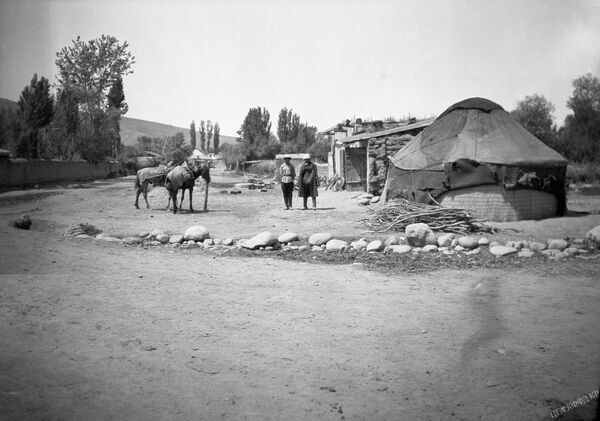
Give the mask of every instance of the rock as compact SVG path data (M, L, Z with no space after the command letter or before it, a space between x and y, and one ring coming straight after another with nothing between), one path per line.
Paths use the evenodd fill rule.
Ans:
M474 249L478 247L479 243L477 239L473 237L468 236L465 236L458 238L458 244L466 249Z
M456 247L458 244L458 240L455 238L453 238L451 243L451 247Z
M600 249L600 225L593 228L586 233L585 240L585 246L590 249Z
M122 240L124 244L133 245L141 244L142 243L142 239L138 237L126 237Z
M333 238L333 235L329 233L314 233L316 234L312 234L309 238L309 245L314 246L318 246L326 244L327 242Z
M366 198L362 198L357 201L357 202L359 205L363 205L363 206L371 204L370 203L370 199Z
M385 246L382 240L377 239L372 241L367 245L366 250L368 252L379 252L383 250Z
M482 239L481 237L478 241L479 246L488 246L490 244L490 240L488 238L484 237Z
M150 234L150 233L146 231L143 231L139 233L139 237L141 238L145 238L149 236Z
M399 239L396 235L390 235L385 239L384 244L386 246L396 245L399 244L400 240Z
M550 239L547 241L548 247L548 249L563 251L564 250L568 247L568 243L566 240L562 239Z
M77 238L86 238L93 239L95 238L91 236L86 234L80 234L75 236Z
M422 247L414 247L412 250L413 253L416 254L417 254L423 251Z
M280 235L277 239L280 243L285 244L295 241L299 241L299 237L297 233L289 232Z
M482 251L478 248L477 248L470 250L464 253L467 255L475 255L480 253Z
M26 230L30 230L29 229L32 223L30 216L26 214L24 214L15 220L14 225L18 228Z
M99 239L109 242L121 243L122 241L122 239L116 237L108 236L104 236Z
M319 252L324 250L323 249L321 246L320 246L314 245L313 247L312 245L311 251Z
M528 249L522 249L518 252L518 256L528 258L533 256L534 254L534 252L532 250Z
M159 235L162 234L164 234L164 231L159 229L155 229L150 233L150 237L151 236L155 238Z
M326 244L326 251L331 252L339 252L347 249L348 245L349 244L345 241L337 239L330 239Z
M267 251L273 251L274 249L274 247L272 246L271 246L264 247L264 250Z
M355 242L354 242L353 246L352 246L355 250L360 251L366 250L368 243L365 239L361 239Z
M305 245L300 246L298 247L298 251L304 251L308 249L309 247Z
M405 235L407 239L409 244L413 246L421 247L427 244L427 236L433 234L432 230L431 230L427 224L421 223L416 223L414 224L409 224L405 229Z
M579 248L573 247L569 247L565 249L564 248L563 252L566 256L570 256L574 255L579 254L580 250Z
M168 234L164 234L164 233L156 236L156 240L160 242L161 244L165 244L165 243L169 242L170 237Z
M215 244L213 239L209 238L208 238L204 240L203 243L206 246L211 246Z
M146 246L156 246L161 245L160 241L152 240L145 243Z
M199 242L201 242L210 237L208 230L205 227L198 225L187 228L184 234L184 240L193 240Z
M584 247L585 245L585 239L579 238L572 240L571 248L572 247Z
M226 246L229 246L233 245L234 242L233 239L229 238L225 238L222 243L222 244Z
M242 244L242 247L253 250L262 247L273 246L277 241L277 237L269 231L265 231L256 235Z
M436 252L438 251L438 247L436 245L432 245L430 244L423 247L423 252Z
M444 250L441 252L445 255L451 255L455 253L451 250L447 249L445 250Z
M393 253L403 254L406 253L410 252L412 249L413 248L409 245L391 245L390 247L389 245L389 250Z
M370 203L373 204L375 204L379 202L380 200L380 196L376 196L371 199L370 198Z
M489 248L493 247L502 246L502 244L496 241L491 241L489 244Z
M466 250L466 248L458 244L454 248L455 251L460 251L458 252Z
M185 241L185 244L192 246L196 245L197 243L193 240L187 240L189 241Z
M247 241L249 240L247 239L240 239L236 244L237 247L239 248L243 248L243 244Z
M438 247L450 247L452 243L452 241L455 237L455 234L450 234L446 233L441 235L437 238Z
M512 247L497 245L499 246L493 246L489 248L490 253L496 256L504 256L519 252L516 248Z
M548 246L544 243L538 242L533 242L529 243L529 249L534 250L541 251L546 249L547 247Z
M184 236L180 234L178 234L170 236L169 241L170 244L178 244L183 242L184 240Z
M228 193L233 194L242 194L242 191L237 189L233 189Z
M430 233L426 235L425 241L426 245L433 245L437 246L437 233L436 235L433 231Z
M547 257L555 259L567 257L567 255L561 251L557 249L545 249L547 250L543 250L539 253L546 255Z
M369 193L364 193L358 197L365 199L369 199L369 200L373 198L374 196L373 194Z

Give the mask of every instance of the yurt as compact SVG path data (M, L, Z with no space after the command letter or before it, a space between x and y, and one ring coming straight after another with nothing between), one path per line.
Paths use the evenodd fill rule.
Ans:
M565 178L567 160L529 132L498 104L483 98L470 98L453 105L446 110L427 128L406 145L391 158L384 193L385 200L400 197L423 203L438 203L446 207L472 209L479 218L494 221L507 221L527 219L540 219L562 214L566 211Z

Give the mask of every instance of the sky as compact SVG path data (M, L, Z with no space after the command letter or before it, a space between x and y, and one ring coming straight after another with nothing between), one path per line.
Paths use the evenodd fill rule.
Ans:
M423 118L438 115L455 102L476 96L490 99L510 111L527 95L542 94L555 105L555 121L560 126L569 112L566 103L573 91L572 80L589 72L600 78L600 2L593 0L572 1L554 0L414 0L224 0L220 1L98 0L0 0L0 97L16 100L35 72L55 83L57 52L79 36L86 41L108 34L128 43L130 52L135 56L134 73L124 78L125 97L130 109L127 116L188 128L192 120L211 120L219 123L223 135L236 135L249 109L258 106L268 109L275 133L280 109L291 108L303 121L323 131L348 118L378 119L412 117Z

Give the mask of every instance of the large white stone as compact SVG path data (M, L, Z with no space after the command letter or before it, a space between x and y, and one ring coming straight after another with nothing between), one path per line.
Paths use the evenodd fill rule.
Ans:
M156 240L163 244L167 243L169 241L170 237L168 234L164 234L164 233L156 236Z
M387 249L391 250L392 253L404 254L410 252L412 249L412 247L408 245L392 245Z
M591 249L600 249L600 225L593 228L586 233L585 240L585 246Z
M382 240L376 239L378 240L374 240L369 243L368 244L366 248L367 252L378 252L383 250L385 246Z
M348 243L345 241L337 239L330 239L326 244L326 251L330 252L341 251L342 251L348 248Z
M154 229L150 234L150 236L155 237L156 237L161 234L164 234L164 231L160 229Z
M431 230L427 224L421 223L417 223L413 224L409 224L405 229L405 235L410 245L418 247L424 247L427 243L427 237L433 235L433 231Z
M441 234L437 239L438 247L449 247L452 245L452 241L455 237L455 234L449 233L444 233L446 234Z
M360 251L366 250L368 243L365 239L361 239L355 242L354 242L352 246L355 250Z
M169 241L169 243L174 244L178 244L183 242L184 240L184 239L183 235L178 234L170 236Z
M245 241L242 245L242 247L253 250L261 247L265 247L272 246L277 243L277 237L272 233L268 231L264 231Z
M202 242L207 238L209 238L209 234L208 230L204 227L199 225L189 227L184 234L184 240L193 240L198 242Z
M532 242L530 243L528 248L532 250L536 250L539 251L544 250L548 247L547 246L545 243L537 242Z
M479 243L477 239L473 237L468 236L465 236L458 238L458 244L466 249L473 249L478 247Z
M371 199L370 198L370 203L373 204L375 204L379 202L380 200L380 196L376 196Z
M516 248L499 245L497 246L493 246L489 248L490 253L496 256L504 256L519 252Z
M331 233L314 233L316 234L312 234L309 238L309 243L312 247L313 246L317 245L318 246L326 244L326 243L334 237Z
M563 251L564 250L568 247L568 243L566 240L562 239L549 239L547 243L548 243L548 249Z
M278 240L280 243L285 244L295 241L299 241L299 237L297 233L289 232L287 232L280 235L279 234Z
M438 250L438 246L429 244L423 247L423 252L437 252Z

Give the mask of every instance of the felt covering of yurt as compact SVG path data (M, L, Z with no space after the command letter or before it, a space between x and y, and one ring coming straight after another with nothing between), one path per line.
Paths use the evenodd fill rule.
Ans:
M391 158L384 194L386 200L400 197L423 203L439 202L442 206L469 209L473 209L480 218L495 221L506 221L524 219L539 219L562 214L566 211L565 178L567 160L524 128L498 104L483 98L470 98L453 105L443 112L434 122Z

